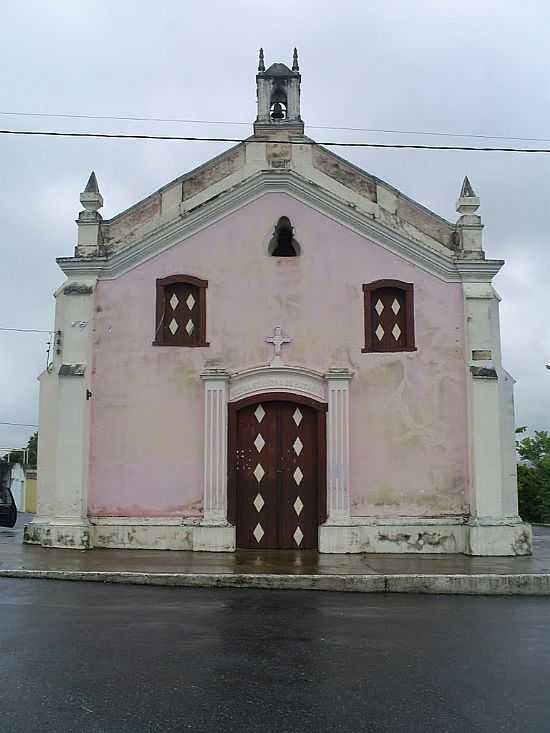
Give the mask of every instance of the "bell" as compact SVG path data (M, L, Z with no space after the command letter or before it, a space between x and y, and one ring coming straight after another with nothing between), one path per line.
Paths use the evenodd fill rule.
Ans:
M276 102L273 106L273 110L271 114L272 119L284 119L284 112L282 106L279 102Z

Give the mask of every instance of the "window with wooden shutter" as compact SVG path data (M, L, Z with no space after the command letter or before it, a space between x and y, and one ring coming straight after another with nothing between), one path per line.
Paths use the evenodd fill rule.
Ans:
M363 285L364 297L365 332L365 346L362 353L373 352L388 352L411 351L416 350L414 332L414 315L413 284L394 280L381 280Z
M201 347L210 346L206 340L206 290L208 282L192 276L184 275L175 275L157 280L156 303L156 330L153 345L160 346Z

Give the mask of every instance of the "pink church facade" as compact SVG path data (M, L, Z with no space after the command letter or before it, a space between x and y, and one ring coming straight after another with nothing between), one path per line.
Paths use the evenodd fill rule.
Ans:
M41 379L38 515L26 531L26 540L47 546L156 548L180 550L317 549L322 552L426 552L495 555L529 554L531 529L517 516L512 380L501 366L497 296L490 282L503 263L484 259L477 195L466 180L459 201L460 220L453 225L304 137L299 110L300 70L275 63L266 71L261 60L258 76L258 115L254 136L106 223L97 212L103 202L93 175L83 195L76 256L58 260L68 280L57 293L56 330L61 332L63 347Z

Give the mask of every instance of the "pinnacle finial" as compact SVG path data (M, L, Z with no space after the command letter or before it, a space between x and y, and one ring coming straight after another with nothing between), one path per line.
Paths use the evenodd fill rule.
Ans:
M85 193L99 193L99 189L96 176L94 171L92 171L84 190Z
M480 199L476 194L467 176L464 179L456 207L457 212L464 214L473 214L480 207Z
M264 72L265 70L264 55L263 48L259 48L259 57L258 72Z
M84 190L80 195L80 201L87 212L95 212L103 206L103 198L100 192L96 176L94 171L92 171Z
M299 71L298 54L297 48L295 46L293 53L293 60L292 71Z
M467 176L465 176L460 194L460 198L465 198L476 197L476 195Z

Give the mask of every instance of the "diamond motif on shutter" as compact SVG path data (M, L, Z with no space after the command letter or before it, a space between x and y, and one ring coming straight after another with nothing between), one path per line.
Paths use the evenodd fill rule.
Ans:
M169 302L172 309L174 311L179 303L179 300L174 292L171 297Z
M303 474L299 466L298 466L294 472L293 477L297 485L299 486L303 478Z
M395 315L399 312L401 306L400 305L397 299L394 299L394 300L391 307Z
M257 542L260 543L261 540L264 535L264 531L260 523L258 523L253 531L253 534Z
M185 329L190 337L194 329L194 324L192 320L190 318L185 327Z
M260 512L263 507L265 503L260 493L258 493L255 498L253 502L254 505L258 513L259 512Z
M298 496L295 501L293 505L293 507L295 511L298 516L300 515L304 507L303 503L300 497Z
M259 432L254 442L254 444L258 452L259 454L263 448L265 444L265 442L261 434Z
M298 436L294 442L293 446L295 453L299 456L302 451L303 447L303 443Z
M193 310L192 309L196 301L195 300L192 294L190 293L185 301L189 310Z
M179 327L177 322L174 317L170 323L168 327L173 336L175 334Z
M258 483L260 483L262 479L265 474L265 472L263 468L260 463L258 463L253 473Z
M381 341L384 335L384 330L381 325L382 324L378 324L378 326L375 332L375 334L377 337L379 341Z
M384 308L384 306L381 300L379 298L375 306L375 309L379 317L382 312Z
M304 535L299 526L298 526L295 531L293 535L294 540L295 540L297 546L300 546L302 540Z
M261 423L265 415L265 411L262 406L263 405L259 404L254 413L254 417L255 416L258 423Z
M392 333L396 341L398 340L401 334L401 330L397 323L393 326Z
M303 416L299 408L296 408L295 412L293 414L293 419L296 425L299 426L303 418Z

